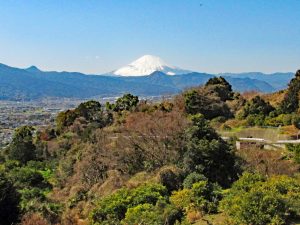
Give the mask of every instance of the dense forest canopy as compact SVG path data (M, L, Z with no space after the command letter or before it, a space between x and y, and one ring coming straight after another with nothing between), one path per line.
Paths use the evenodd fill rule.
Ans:
M274 99L282 94L282 101L278 104L272 104L271 97L257 93L234 93L231 86L223 77L209 79L205 85L187 90L171 99L154 102L143 101L131 94L126 94L113 103L103 105L93 100L82 103L75 109L70 109L57 115L55 126L41 129L26 126L16 129L12 142L1 151L0 180L0 224L48 225L53 224L71 225L98 224L126 225L144 224L167 225L180 224L249 224L253 225L276 224L292 224L300 218L300 176L299 172L300 154L300 145L288 144L285 151L254 148L246 151L235 148L235 138L225 139L216 131L223 130L230 131L241 127L258 126L284 127L296 130L300 128L299 104L300 78L300 70L291 81L287 90L272 94Z

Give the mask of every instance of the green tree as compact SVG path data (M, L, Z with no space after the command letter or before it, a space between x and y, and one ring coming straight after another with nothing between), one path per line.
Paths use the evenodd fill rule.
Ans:
M36 158L36 147L33 143L33 136L34 128L30 126L23 126L21 127L16 129L15 133L14 134L13 139L11 143L8 148L8 158L12 160L17 160L24 164L27 162Z
M283 113L290 113L295 112L298 110L299 106L299 100L300 82L300 70L298 70L295 75L295 76L290 82L288 86L288 88L283 100L282 101L279 107L280 111Z
M269 104L271 103L265 102L260 96L256 96L246 103L243 109L243 117L245 118L249 116L250 115L260 115L267 116L270 112L276 110Z
M19 189L20 189L35 187L42 189L49 188L52 186L44 179L42 173L32 168L26 167L18 167L9 171L8 174L9 179L13 182L15 187Z
M18 203L19 205L19 196L12 183L6 178L2 172L0 172L0 223L4 225L10 225L17 221L18 220L19 212Z
M266 179L259 175L253 174L245 173L232 187L221 202L221 208L232 220L234 224L249 224L256 225L279 224L285 224L288 219L299 212L300 188L300 183L295 179L284 176L277 176Z
M293 115L292 120L293 121L291 121L294 126L298 129L300 129L300 117L297 113L296 115Z
M228 118L232 117L232 113L231 113L229 108L226 103L222 102L219 98L211 94L205 90L199 89L201 90L190 90L184 93L185 109L187 113L194 115L198 113L200 113L204 115L206 119L212 119L216 117L222 116L226 118Z
M163 186L158 184L146 184L141 186L134 189L130 190L124 188L119 190L113 194L103 198L97 203L96 208L92 212L90 216L92 224L120 224L120 221L125 218L125 214L129 208L133 208L139 205L148 204L154 205L159 201L157 200L162 200L166 199L168 193L167 189Z
M230 84L222 77L213 77L215 78L210 78L205 85L205 87L217 95L221 100L221 101L232 100L234 95L234 93Z
M286 144L287 149L291 152L292 152L293 156L293 160L297 163L300 164L300 144Z
M228 186L236 179L239 172L239 168L237 165L237 159L233 152L231 151L231 147L221 138L218 135L208 124L202 115L197 114L191 118L192 122L192 126L186 130L186 144L184 153L183 158L183 166L184 170L188 173L196 172L202 174L207 177L209 181L213 182L217 182L223 186Z
M68 110L64 112L61 112L57 115L56 120L56 130L58 133L62 133L66 127L67 127L73 124L75 120L78 116L75 110Z
M211 183L207 181L200 181L195 183L194 183L190 189L185 189L177 191L174 191L170 198L170 202L178 208L184 211L188 211L190 209L195 209L201 212L209 213L216 212L220 200L222 196L221 191L222 189L217 185Z
M131 94L124 94L123 96L117 99L116 103L112 106L111 107L114 111L118 112L126 110L129 111L135 108L139 102L138 96L135 96Z
M207 178L203 175L196 172L194 172L190 173L184 180L183 183L183 187L187 189L191 189L194 183L196 183L202 181L207 181Z
M125 218L126 219L122 220L122 224L127 225L133 225L137 224L142 225L163 225L164 223L163 217L161 212L159 212L157 208L154 206L150 204L146 203L146 204L139 205L135 207L131 208L130 207L126 213Z
M98 102L93 100L89 100L91 101L84 102L79 105L75 110L76 114L81 117L83 117L88 121L90 121L101 122L102 118L102 111L101 104Z
M169 193L180 188L182 182L182 178L181 174L175 173L170 169L164 169L166 170L162 170L159 174L159 177L160 183L168 189Z

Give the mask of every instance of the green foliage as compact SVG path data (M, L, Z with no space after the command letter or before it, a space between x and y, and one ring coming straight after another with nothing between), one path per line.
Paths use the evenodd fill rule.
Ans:
M19 194L20 198L19 203L19 208L24 212L43 212L49 216L49 204L50 204L47 198L47 193L51 190L52 186L48 181L53 177L53 171L46 167L45 162L29 161L25 167L15 161L8 161L3 164L3 169L6 173L7 177L14 187Z
M207 212L211 213L217 211L218 204L222 196L221 192L221 188L217 185L210 183L207 181L200 181L193 184L191 189L185 189L173 192L170 198L170 202L178 208L185 211L189 211L191 209L197 210L203 212Z
M266 180L261 175L245 173L232 187L221 202L221 207L225 212L232 219L234 224L251 224L255 225L276 224L285 224L288 218L299 212L299 205L294 204L300 200L300 184L292 178L284 176L273 177Z
M128 209L144 204L148 204L155 205L158 200L163 199L167 196L167 190L164 186L157 184L147 184L131 190L127 189L120 189L115 193L102 199L97 203L96 207L91 214L91 220L93 224L118 224L121 220L125 218L125 215Z
M187 189L191 189L194 183L196 183L202 181L207 181L207 178L203 175L196 172L193 172L191 173L185 178L183 183L183 187Z
M213 77L215 78L210 78L205 85L206 89L207 88L218 96L221 100L221 101L232 100L234 95L231 85L222 77Z
M232 117L232 113L230 111L229 107L223 102L214 96L210 96L208 93L194 90L191 90L184 93L185 109L187 113L194 115L199 113L203 114L206 119L210 119L221 116L228 118Z
M101 122L101 114L102 110L101 105L99 102L93 100L89 100L91 101L84 102L79 105L75 110L75 112L78 116L83 117L88 121L92 122L93 121L97 122Z
M42 202L46 201L46 197L45 193L42 189L33 187L29 188L24 188L19 190L19 192L21 196L20 207L23 211L32 212L36 212L40 206Z
M182 178L181 174L177 174L175 173L170 169L166 169L162 171L159 174L160 183L168 189L169 193L180 188L182 182Z
M287 149L291 152L293 153L293 160L299 164L300 164L300 144L286 144Z
M290 114L281 114L277 116L271 116L271 115L265 118L265 120L264 125L271 126L276 126L274 127L282 126L286 126L291 125L295 116L296 115Z
M300 82L300 70L298 70L295 75L295 78L292 79L289 84L288 87L287 91L282 102L281 103L279 108L282 113L290 113L295 112L298 110L299 106L299 100Z
M28 188L32 187L36 187L42 189L50 188L51 186L44 178L42 174L38 171L34 169L27 167L22 167L18 168L15 168L9 172L9 175L8 175L10 179L18 189Z
M122 97L118 98L115 104L110 104L108 101L106 104L106 109L109 111L114 110L112 111L118 112L125 111L123 110L129 111L133 110L137 105L139 102L138 96L135 96L131 94L124 94Z
M251 126L263 126L265 123L265 116L260 114L261 115L257 115L251 114L247 116L246 120L248 125Z
M267 116L270 112L274 110L274 109L269 103L264 101L260 96L256 96L246 103L243 109L243 117L245 118L249 116L250 115L260 115Z
M5 176L1 170L0 172L0 223L4 225L10 225L17 221L18 220L19 212L19 206L18 208L19 200L19 196L13 185Z
M178 208L178 209L183 210L187 209L190 205L192 202L193 194L192 196L192 191L189 189L184 189L182 190L174 191L170 197L170 202Z
M296 114L297 115L294 115L292 119L292 123L296 128L300 129L300 116Z
M220 200L222 197L221 191L221 187L216 184L210 183L207 181L200 181L198 182L193 184L191 191L193 196L192 200L194 203L194 207L199 210L204 212L213 213L217 212L217 208Z
M100 127L104 127L105 126L111 122L109 116L110 115L105 116L102 110L101 104L99 102L92 100L89 101L81 103L78 107L73 110L68 110L64 112L60 112L57 117L56 120L56 129L58 133L62 133L66 128L72 125L75 121L77 119L82 117L83 118L88 122L93 123L94 128Z
M139 205L132 208L129 208L127 212L126 213L125 218L126 219L122 220L122 224L129 225L133 225L137 224L144 225L150 225L148 224L155 225L163 225L164 223L162 215L158 210L156 207L151 204L146 203L146 204Z
M23 126L21 127L16 129L15 133L14 134L13 139L11 143L8 148L8 158L11 160L15 160L20 161L23 165L27 162L36 158L36 148L34 144L33 143L33 134L34 130L33 127L29 126Z
M220 138L216 132L212 129L201 115L196 115L191 118L193 124L186 132L186 140L185 152L183 156L183 166L184 170L188 173L196 172L202 174L207 177L209 181L218 183L223 186L229 186L237 177L239 169L236 164L236 157L232 152L230 147L225 141Z
M61 112L57 115L56 120L56 129L58 133L62 133L66 127L67 127L73 124L76 118L77 118L77 114L76 114L75 110L68 110L64 112Z

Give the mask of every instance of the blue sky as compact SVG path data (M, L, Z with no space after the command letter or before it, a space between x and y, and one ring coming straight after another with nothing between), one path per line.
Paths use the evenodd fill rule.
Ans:
M159 56L170 64L197 71L216 73L221 72L232 72L255 71L269 72L282 71L295 71L300 68L300 0L127 0L0 0L0 62L9 65L19 67L37 66L44 70L75 71L100 74L123 66L143 55L150 54Z

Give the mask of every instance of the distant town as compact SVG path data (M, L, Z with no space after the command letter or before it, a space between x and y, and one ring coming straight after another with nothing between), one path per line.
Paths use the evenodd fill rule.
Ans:
M9 144L13 138L13 134L15 129L21 126L28 125L38 128L46 127L52 125L54 125L56 116L59 112L74 108L82 102L86 101L88 99L75 99L63 98L59 99L55 98L53 99L49 98L36 101L0 101L0 148L5 146ZM114 102L118 97L117 95L116 97L94 98L103 105L107 102ZM154 101L158 101L163 97L159 96L149 96L147 97L141 97L142 100ZM167 96L166 99L170 98L170 96Z

